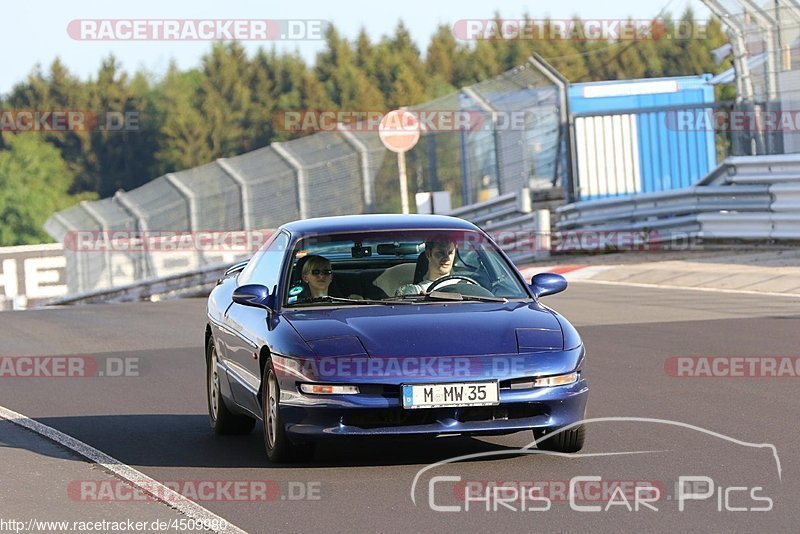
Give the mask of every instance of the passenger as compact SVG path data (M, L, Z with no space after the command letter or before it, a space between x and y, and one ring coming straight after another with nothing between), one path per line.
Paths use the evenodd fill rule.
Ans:
M425 242L425 256L428 262L428 269L422 280L418 283L407 284L398 288L395 294L398 295L421 294L427 291L428 287L435 281L440 278L450 275L454 264L457 247L457 243L449 238L440 238ZM450 285L450 283L458 283L457 279L441 284L444 285Z
M299 300L306 300L315 298L328 296L330 287L332 280L332 273L331 262L325 257L318 255L307 255L302 268L301 279L301 284L295 287L290 290L290 303Z

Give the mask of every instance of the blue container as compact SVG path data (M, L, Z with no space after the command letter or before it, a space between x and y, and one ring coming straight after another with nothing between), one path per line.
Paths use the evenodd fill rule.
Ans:
M700 115L711 111L711 107L703 109L696 104L714 104L714 88L709 83L711 74L696 76L571 84L569 91L570 104L576 127L576 149L578 176L576 193L580 199L602 198L644 192L666 191L691 186L717 166L714 129L703 127L704 122L697 120ZM687 123L679 117L695 119L688 124L701 126L681 127Z

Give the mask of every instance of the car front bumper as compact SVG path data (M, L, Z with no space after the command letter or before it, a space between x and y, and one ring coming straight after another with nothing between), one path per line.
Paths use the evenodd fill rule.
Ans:
M382 403L378 402L369 404L349 402L340 396L335 401L321 405L315 404L283 402L281 407L282 415L288 433L298 438L317 438L329 436L421 435L474 434L504 434L530 429L552 429L559 428L583 419L589 392L586 380L581 379L572 385L521 390L500 389L500 404L492 406L407 409L402 407L399 399L384 398Z

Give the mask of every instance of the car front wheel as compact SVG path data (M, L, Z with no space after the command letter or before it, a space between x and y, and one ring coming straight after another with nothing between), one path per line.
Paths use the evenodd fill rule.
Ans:
M220 380L218 365L218 358L213 338L209 337L206 349L207 377L207 394L210 425L217 434L245 434L251 432L256 422L254 418L243 415L233 413L227 407L221 393Z
M266 365L263 382L264 390L262 397L264 440L268 458L273 463L278 463L304 460L314 454L314 443L293 443L287 435L281 414L280 403L280 388L277 378L269 365Z

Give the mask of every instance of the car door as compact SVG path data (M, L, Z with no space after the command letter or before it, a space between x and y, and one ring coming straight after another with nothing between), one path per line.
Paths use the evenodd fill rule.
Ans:
M261 378L258 353L268 334L267 320L269 314L263 309L232 303L225 312L223 322L229 336L225 343L229 368L234 375L231 385L236 402L254 411L258 410L257 394ZM273 296L276 292L285 261L289 239L289 235L282 231L271 243L259 252L237 278L237 287L246 284L260 284L266 286Z

